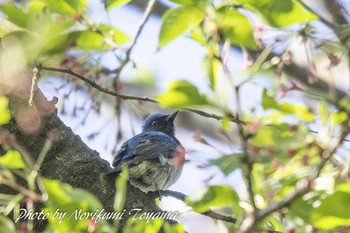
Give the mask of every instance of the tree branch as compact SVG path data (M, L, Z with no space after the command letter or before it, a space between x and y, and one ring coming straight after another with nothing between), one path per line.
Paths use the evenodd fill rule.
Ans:
M0 176L0 185L5 185L17 191L23 195L25 197L31 198L32 200L37 201L43 201L43 199L41 195L18 184L14 182L12 182L2 176Z
M247 189L250 201L253 208L253 216L255 220L257 213L258 210L255 201L255 197L253 189L252 173L254 161L252 159L248 151L248 141L247 136L245 133L242 125L238 125L239 131L239 135L243 152L244 156L244 164L246 165L246 169L243 170L245 180L247 183ZM240 91L240 86L237 86L235 89L236 100L237 104L237 109L238 115L242 116L243 112L242 112L240 96L239 89Z
M72 71L67 69L57 68L52 67L40 66L40 69L43 70L57 72L68 74L73 76L85 82L91 86L92 87L100 91L101 92L120 98L124 100L135 100L142 101L146 102L157 103L157 101L153 99L146 97L142 97L132 96L120 94L116 92L102 87L95 82L83 76Z
M208 113L202 110L200 110L189 108L184 108L184 110L195 113L199 115L207 118L211 118L215 119L219 121L225 118L227 118L232 122L244 125L246 125L246 122L242 120L238 117L230 116L221 116L216 114L210 113Z
M158 101L154 99L147 97L142 97L126 95L120 94L116 92L102 87L95 82L87 78L68 69L56 68L53 67L39 66L39 70L43 70L63 73L71 75L85 82L91 86L92 87L100 91L109 95L117 97L124 100L136 100L140 101L153 103L158 104ZM226 119L227 118L232 122L245 125L246 123L238 118L231 116L222 116L215 114L206 112L202 110L200 110L189 108L184 108L184 110L195 113L201 116L218 120Z
M323 157L320 163L315 171L315 172L313 175L313 179L317 178L320 174L326 164L333 155L339 148L342 144L345 139L349 133L350 132L348 127L346 125L346 129L343 130L341 135L338 140L337 143L332 150L326 150L324 154L322 155Z
M237 221L238 220L234 218L229 216L225 216L220 214L213 211L207 211L205 212L199 214L201 214L209 217L216 220L219 220L231 223L236 223ZM161 196L172 197L182 201L185 202L186 196L186 195L180 192L169 190L164 190L166 191L161 190L159 192Z
M125 58L121 64L116 71L116 76L115 80L118 80L121 73L124 68L128 63L130 60L130 56L133 49L141 33L144 26L151 14L151 12L156 2L156 0L150 0L146 8L142 18L140 24L137 29L135 36L134 36L130 46L127 50L125 54Z

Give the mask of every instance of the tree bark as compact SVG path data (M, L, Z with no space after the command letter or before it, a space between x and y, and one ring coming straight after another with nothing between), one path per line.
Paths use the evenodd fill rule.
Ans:
M79 136L75 135L70 128L65 125L55 113L43 118L43 124L41 129L38 133L30 135L26 135L21 132L18 125L14 119L5 128L15 136L17 141L32 157L34 161L39 154L47 138L48 133L53 130L58 135L56 140L54 140L53 145L47 154L40 170L41 175L47 178L59 180L69 184L74 187L84 189L94 194L99 199L106 211L113 211L113 206L115 191L114 178L104 175L111 169L108 162L100 158L98 153L85 145L82 141ZM148 195L128 184L127 195L125 206L126 211L136 208L142 209L142 212L157 212L162 210L155 204L154 195ZM44 222L36 224L38 230L42 230L45 226ZM0 192L9 192L9 189L0 185ZM127 219L122 219L120 227L122 228Z

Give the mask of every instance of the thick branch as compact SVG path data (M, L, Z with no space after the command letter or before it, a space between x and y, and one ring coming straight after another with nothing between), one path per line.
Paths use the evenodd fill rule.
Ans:
M47 138L48 133L54 129L58 136L53 142L51 149L48 151L40 169L41 176L62 181L78 188L82 188L94 194L100 201L106 211L113 211L113 205L115 193L114 179L104 175L111 169L108 162L100 158L97 152L90 149L83 143L79 136L74 135L71 129L66 126L55 114L43 118L43 124L40 132L34 135L23 134L13 118L11 123L5 127L10 133L14 134L18 144L28 152L31 156L33 161L36 160ZM146 212L154 212L160 211L159 207L155 204L154 199L132 186L128 186L127 199L125 205L125 209L130 210L135 208L139 208ZM40 231L45 227L44 221L37 224ZM5 186L0 186L0 191L7 194L8 190ZM126 219L122 219L121 226L122 228Z

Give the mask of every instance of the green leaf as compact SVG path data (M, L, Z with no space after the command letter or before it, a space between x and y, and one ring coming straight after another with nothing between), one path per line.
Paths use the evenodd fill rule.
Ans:
M170 9L163 15L161 28L160 31L158 48L162 48L170 42L189 31L199 24L203 20L204 14L204 10L194 6L182 6Z
M171 224L167 222L164 222L164 225L163 225L165 233L184 233L186 232L184 228L181 224Z
M124 233L159 233L163 224L164 220L159 218L155 218L153 221L152 218L149 222L145 217L142 218L138 216L143 213L141 208L140 211L139 215L133 215L135 214L135 210L137 211L138 209L134 209L131 211L131 215L126 224L126 225L123 230Z
M195 86L189 82L185 80L179 80L171 83L170 86L169 90L164 93L160 95L156 98L158 101L160 105L168 107L176 108L180 108L192 106L200 106L207 105L208 101L205 95L201 94Z
M229 186L223 186L208 186L186 197L185 203L190 206L194 209L194 211L202 213L210 210L216 207L224 207L231 206L233 209L234 216L238 216L242 210L239 204L240 200L237 193Z
M28 62L39 62L46 61L48 58L66 51L69 46L68 41L71 31L75 31L72 29L73 22L64 20L60 21L56 19L50 14L40 14L32 17L27 29L31 33L26 33L23 37L19 37L23 46L26 58Z
M217 81L218 77L219 69L221 65L221 64L220 60L214 57L206 56L205 56L203 61L210 84L210 88L213 90L217 89L216 88Z
M346 111L350 111L350 102L348 98L346 97L343 98L339 100L338 101L339 105Z
M105 220L90 217L88 217L88 213L96 213L103 208L100 202L95 196L83 189L73 188L69 185L56 180L52 180L43 178L43 182L48 195L48 200L46 203L46 209L45 211L50 213L49 217L48 219L50 223L49 225L52 229L51 230L55 229L55 232L78 232L85 231L88 227L88 220L91 219L96 221L100 224L103 224ZM62 213L62 218L54 217L55 212Z
M290 213L291 216L299 218L305 221L305 222L309 222L310 217L312 212L314 209L314 208L312 205L312 203L309 203L309 200L305 200L302 198L298 198L298 199L294 201L291 205L289 209ZM312 201L318 201L316 200L318 199L314 200ZM317 198L320 198L318 195Z
M2 18L1 20L0 18L0 37L4 37L7 34L18 31L24 31L24 29L20 27L15 24L14 24L7 20Z
M269 216L264 219L264 220L260 222L260 229L263 229L268 232L286 232L285 230L285 226L283 225L281 220L276 218L277 217Z
M101 51L111 49L112 47L119 46L123 44L130 38L118 29L112 26L104 24L100 24L96 29L80 31L75 33L75 38L76 44L80 49L88 51ZM108 41L109 43L105 42Z
M62 205L69 205L73 204L75 207L79 206L88 207L92 209L101 208L102 206L96 197L87 191L82 189L77 188L73 188L68 184L61 182L57 180L52 180L44 178L43 182L49 198L48 205L54 205L58 204ZM84 199L80 198L84 195Z
M68 36L70 32L69 29L74 23L65 19L57 20L53 15L43 11L35 12L39 10L31 6L31 10L28 14L23 12L22 13L9 11L11 13L20 15L16 18L16 16L8 17L10 23L14 23L14 25L22 24L24 27L11 28L5 31L6 35L3 37L4 41L8 38L16 38L18 49L22 52L21 56L25 58L29 64L33 62L38 63L44 60L47 60L48 56L56 55L66 50L68 46ZM24 16L25 23L20 23L16 22ZM10 4L5 6L10 6L8 9L13 10ZM12 17L14 17L17 21L12 20ZM2 30L4 25L1 25Z
M10 219L3 215L0 215L0 226L1 232L11 233L15 233L17 232L14 224Z
M250 140L251 144L258 147L273 147L279 149L291 149L296 147L301 146L309 132L307 128L303 125L298 125L296 129L291 130L289 125L285 124L280 124L277 125L262 126L257 132Z
M25 167L25 165L19 152L15 150L9 150L2 156L0 156L0 165L6 166L6 167L14 169L21 169Z
M38 20L33 24L31 25L32 31L36 31L36 42L39 44L35 46L32 45L28 46L29 50L33 53L38 53L36 60L40 58L45 55L50 56L62 53L62 52L66 51L69 46L67 43L71 32L75 30L72 27L72 22L56 22L52 17L48 16L44 16ZM37 32L35 28L35 27L38 27ZM23 42L26 43L27 41ZM37 51L33 50L36 49Z
M83 13L83 10L84 12L86 6L87 0L58 0L60 1L54 0L40 0L46 4L46 7L60 14L64 15L73 16L79 13Z
M202 4L208 2L208 0L170 0L171 2L183 5L197 5Z
M325 125L327 125L328 124L330 115L328 103L327 103L324 101L319 101L318 104L318 109L322 124Z
M224 155L216 159L209 160L210 163L219 167L226 176L238 168L240 168L242 164L241 161L244 156L242 153L237 153L239 154L234 154Z
M266 89L264 89L262 99L262 107L265 109L273 109L278 110L283 113L293 115L302 120L307 122L311 122L314 121L314 113L310 112L308 108L302 104L295 104L283 103L281 104L276 101L272 96L268 94Z
M8 20L12 23L20 27L25 28L26 28L28 20L28 15L23 10L16 7L12 4L6 4L4 5L0 5L0 11L1 11L6 15Z
M270 95L268 93L266 89L263 90L262 103L262 107L265 109L278 109L279 105L277 101Z
M99 33L88 30L84 31L82 31L77 33L77 36L75 41L78 48L89 51L92 50L103 50L107 48L103 47L104 43L103 40L103 36L100 34Z
M254 34L252 25L246 16L240 13L236 8L229 6L224 6L217 9L217 24L221 31L223 32L225 39L229 39L231 43L248 48L253 50L257 50L259 46L257 46L254 38Z
M294 23L306 23L312 20L317 20L319 17L303 7L298 1L294 0L235 0L235 2L253 10L259 13L271 26L276 27L284 27L290 25Z
M122 211L122 210L124 207L124 205L126 197L127 182L128 176L128 172L127 167L124 167L122 170L121 174L119 176L116 180L116 190L114 202L114 209L117 211Z
M111 40L119 46L123 45L126 42L130 40L130 37L117 28L107 24L102 24L100 25L99 26L99 31L100 29L102 33L104 38L108 40Z
M192 30L190 38L198 42L200 45L204 46L208 43L207 42L206 38L200 26L196 26L198 27L194 27Z
M221 128L226 131L227 131L231 129L231 123L232 123L231 121L228 117L224 117L221 121Z
M132 1L133 0L106 0L106 8L109 10L115 7L118 7L126 4Z
M11 114L9 110L8 109L8 99L4 96L0 96L0 126L6 124L10 121L11 117Z
M323 200L319 207L315 208L311 215L311 222L314 226L323 230L329 230L336 227L343 226L350 226L350 193L342 191L337 191Z
M342 123L346 120L348 119L348 114L344 113L346 112L341 111L339 112L333 112L331 115L331 121L332 125L336 126L337 125L341 124Z
M252 145L260 147L266 147L275 146L279 143L278 142L274 140L274 135L275 131L271 128L265 127L261 128L259 130L250 141L251 141Z
M44 2L41 0L34 0L30 1L28 8L30 13L31 12L33 14L39 14L44 11L44 9L48 6L46 6L45 2Z

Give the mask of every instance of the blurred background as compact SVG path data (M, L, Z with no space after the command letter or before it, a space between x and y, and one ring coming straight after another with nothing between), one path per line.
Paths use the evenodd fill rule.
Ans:
M132 96L157 98L171 88L178 79L190 83L210 101L199 109L227 117L226 121L221 121L201 116L185 110L181 110L176 120L176 135L186 149L186 162L181 178L169 189L188 194L193 193L208 185L219 185L226 184L232 187L243 200L247 200L248 194L240 167L225 174L221 166L214 166L222 156L242 153L242 147L238 125L228 120L238 114L253 122L247 129L254 133L261 123L257 119L270 116L264 123L271 124L282 119L280 115L271 115L263 105L264 90L271 90L275 94L271 98L281 102L304 106L302 119L316 138L326 144L335 139L331 135L340 131L330 132L321 116L317 115L314 120L305 120L309 110L313 113L319 111L318 99L314 98L308 93L300 92L299 85L282 75L281 67L291 60L297 64L317 71L326 83L335 88L348 93L350 86L349 71L346 59L337 59L342 57L338 35L325 23L308 14L304 8L298 21L303 22L305 13L305 23L292 23L276 22L271 26L248 9L239 9L239 12L250 20L254 36L249 37L252 47L245 46L244 41L221 41L222 36L210 22L202 26L212 33L214 38L206 38L208 43L217 39L215 46L203 46L196 31L176 39L160 49L159 41L165 12L187 1L158 1L130 53L130 62L123 64L130 45L130 41L138 32L148 1L115 1L121 4L106 10L106 1L88 0L85 16L74 15L80 23L78 31L90 30L101 25L112 25L119 34L119 41L109 41L107 35L100 44L91 38L97 35L80 33L72 46L80 48L69 50L60 61L41 59L44 65L69 69L85 76L102 86ZM101 158L111 162L121 144L134 135L140 132L143 119L150 114L157 112L170 113L177 107L167 108L151 103L131 100L121 100L93 89L85 83L66 75L43 72L38 86L48 99L58 97L57 109L59 117L91 148L99 152ZM181 202L171 198L163 198L159 205L166 210L181 212L181 220L188 232L229 232L223 223L195 213ZM315 12L330 21L337 21L336 14L331 14L330 1L316 1L308 0L303 2ZM344 20L349 21L350 1L346 0L336 1L343 14ZM213 71L208 68L207 58L220 61L223 65ZM349 144L345 143L338 154L345 159L348 155ZM212 1L213 6L224 7L237 1ZM288 116L282 121L289 124L304 125L300 121ZM337 65L324 53L327 49L336 54ZM110 50L100 51L105 44L112 45ZM259 47L264 48L259 56L253 52ZM219 50L220 58L208 56L218 54L215 49ZM27 1L15 1L16 4L25 4ZM226 209L219 209L224 213L231 213ZM210 10L205 17L211 19ZM234 93L239 85L239 95ZM39 4L31 7L40 9ZM258 62L267 58L268 62ZM211 87L215 78L215 88ZM11 2L2 0L1 4ZM314 81L310 74L310 83ZM48 40L56 40L48 36ZM287 3L283 7L288 7Z
M167 9L178 5L167 1L160 1L146 23L131 53L131 63L127 64L120 75L120 91L137 96L156 96L167 90L170 82L180 79L189 81L203 93L208 93L221 105L233 112L237 112L236 99L232 90L232 79L235 85L244 82L252 76L247 70L251 65L244 51L233 47L227 51L226 65L232 77L228 78L224 70L219 70L216 91L212 93L204 67L203 59L207 53L206 49L190 38L181 37L173 41L163 49L158 49L158 39L162 22L160 17ZM123 101L120 107L115 98L101 93L88 91L67 80L51 75L39 81L40 88L49 99L55 96L59 98L58 109L60 118L91 148L97 150L102 158L110 162L122 143L134 135L140 132L143 118L155 112L171 112L171 109L163 109L151 103L132 101ZM226 175L217 167L208 162L211 159L216 159L223 155L238 153L241 149L236 125L231 124L228 130L223 130L220 122L181 110L176 120L177 129L176 134L187 150L186 163L181 177L170 189L187 194L191 194L207 185L226 184L234 188L243 200L247 198L247 193L240 169ZM107 12L102 1L89 1L87 8L93 22L110 24L132 37L138 29L147 1L134 1L130 4L115 8ZM302 64L308 63L307 59L315 44L305 43L298 33L304 25L293 25L284 29L266 28L260 37L266 46L271 46L276 54L281 54L288 50L299 51L293 54L296 61ZM228 231L223 223L193 212L181 202L172 198L163 198L159 205L166 210L181 212L181 220L189 233L200 232L207 233ZM250 114L263 115L261 108L261 98L264 88L273 88L275 80L269 73L258 73L253 82L245 84L240 90L242 111ZM101 54L79 53L72 55L79 55L79 63L98 64L111 70L117 69L120 64L117 52L112 51ZM332 72L344 73L344 79L332 80L339 89L348 90L349 84L347 65L338 65ZM316 22L314 34L324 39L335 40L335 35L329 28ZM289 91L285 99L297 103L301 101L313 106L313 101L297 92ZM327 4L310 0L305 2L318 12L324 14ZM99 85L107 87L114 81L106 76L100 76ZM263 23L256 16L253 20L256 27L262 27ZM350 6L350 1L340 1L346 9Z

